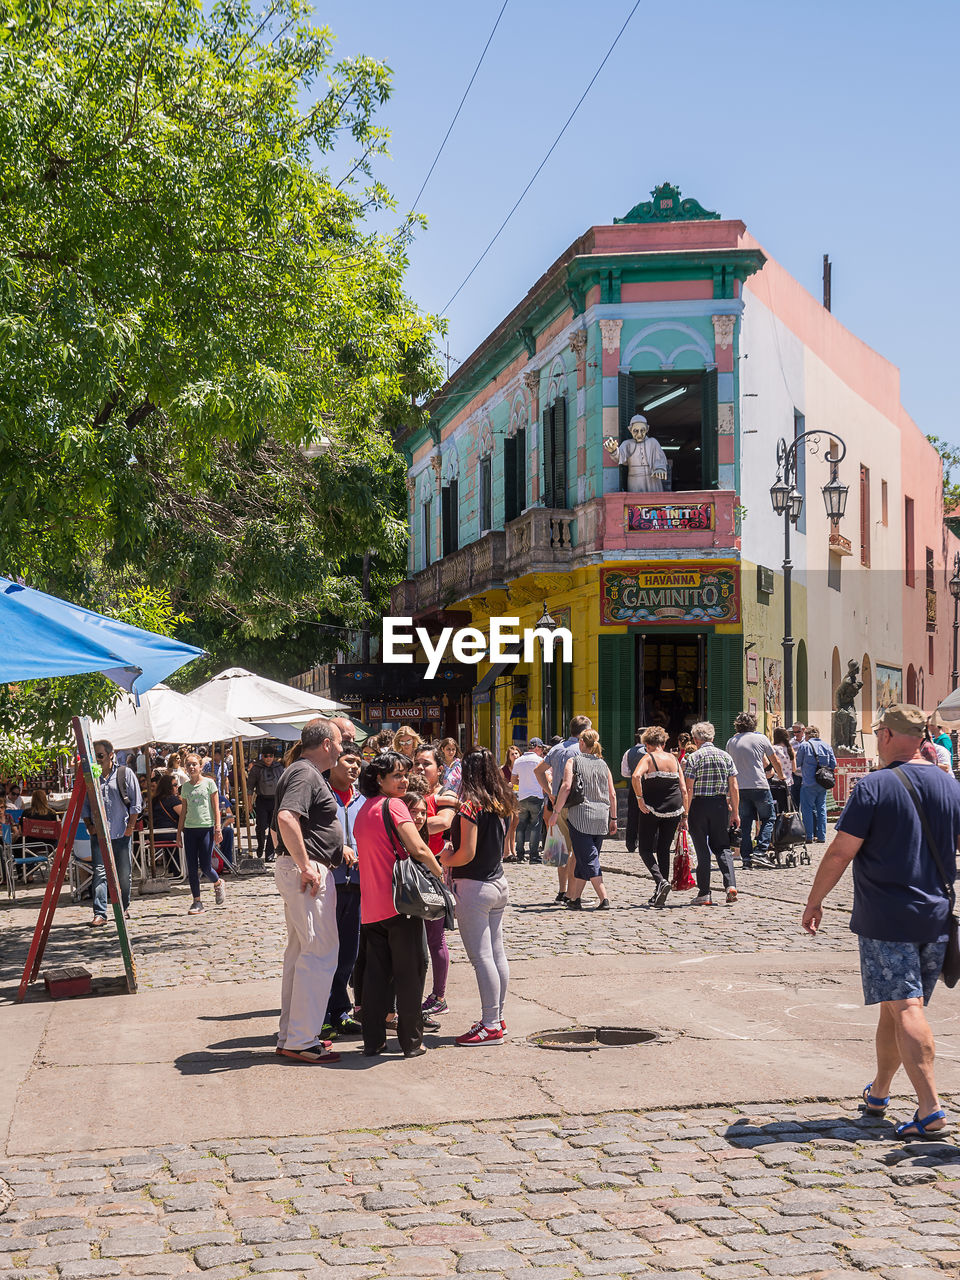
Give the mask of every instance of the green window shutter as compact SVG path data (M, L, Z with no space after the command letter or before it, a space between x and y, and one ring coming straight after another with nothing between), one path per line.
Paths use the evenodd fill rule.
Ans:
M459 522L460 516L459 491L459 482L457 478L450 481L450 511L452 546L452 550L456 551L459 546Z
M705 373L701 383L701 411L702 489L716 489L718 485L718 394L717 373L715 369Z
M550 505L561 509L567 507L567 427L566 398L561 396L553 404L553 500Z
M606 758L618 781L618 766L624 752L633 744L635 732L636 676L635 650L636 644L635 636L629 633L625 635L601 635L598 639L599 676L598 683L598 729Z
M451 544L450 521L450 496L449 487L445 485L441 489L440 495L441 503L441 555L446 556L452 549Z
M507 523L515 519L519 514L517 490L517 437L507 437L504 442L504 522Z
M482 533L492 528L492 461L490 457L481 458L479 478L480 483L479 504L479 532Z
M569 663L560 663L559 669L560 673L561 693L561 732L565 733L568 725L574 714L573 705L573 665ZM555 652L559 654L559 645Z
M543 482L541 494L543 505L548 508L554 506L553 497L554 416L552 407L546 407L542 413L542 468Z
M630 438L629 423L636 410L636 399L635 380L633 374L620 372L618 376L618 404L619 426L619 439L621 443Z
M711 635L707 636L707 717L715 726L717 744L722 747L733 732L733 723L737 714L744 709L743 670L743 639L741 635Z
M517 431L515 438L515 464L517 516L527 507L527 469L526 430L522 428Z

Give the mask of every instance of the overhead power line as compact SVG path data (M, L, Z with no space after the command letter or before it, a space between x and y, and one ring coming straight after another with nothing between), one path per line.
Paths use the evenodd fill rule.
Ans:
M467 275L442 309L441 314L445 314L486 257L490 250L496 242L555 150L614 50L642 0L636 0L617 34L573 109L548 150L505 218Z
M503 3L468 83L453 117L420 188L411 206L412 211L416 209L454 127L486 55L500 22L509 0L503 0Z

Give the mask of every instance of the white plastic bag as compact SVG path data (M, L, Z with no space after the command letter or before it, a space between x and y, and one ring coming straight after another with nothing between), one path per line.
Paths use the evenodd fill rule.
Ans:
M547 837L546 841L541 850L541 859L544 864L555 867L565 864L567 860L567 849L562 836L556 828L551 828Z

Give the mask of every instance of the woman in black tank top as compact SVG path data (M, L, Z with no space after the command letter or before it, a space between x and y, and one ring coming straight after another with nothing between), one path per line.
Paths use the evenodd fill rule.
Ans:
M644 732L642 741L647 750L634 772L632 782L639 809L638 847L641 858L653 877L655 885L649 904L662 909L670 890L670 869L672 844L681 821L685 821L688 798L686 781L675 755L666 751L667 733L662 727L651 727Z

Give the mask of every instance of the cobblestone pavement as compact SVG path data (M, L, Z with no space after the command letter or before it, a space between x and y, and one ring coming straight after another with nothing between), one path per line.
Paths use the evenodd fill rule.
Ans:
M960 1148L946 1143L898 1143L889 1122L857 1118L846 1103L785 1106L775 1112L724 1108L576 1116L331 1134L327 1137L185 1145L0 1162L0 1175L14 1190L13 1206L0 1217L0 1280L82 1280L87 1277L168 1277L201 1272L210 1280L244 1277L345 1280L456 1275L531 1280L670 1275L675 1280L744 1280L748 1277L876 1276L888 1280L923 1280L955 1274L960 1266Z
M574 914L553 903L558 880L550 867L509 864L512 905L505 918L508 953L515 960L567 954L636 954L805 950L820 945L849 951L856 943L845 925L851 890L848 878L831 896L826 930L816 943L801 932L798 919L823 845L812 848L814 865L768 871L737 872L741 900L729 909L717 889L720 874L714 869L715 905L712 909L690 908L695 891L673 894L662 912L647 906L653 884L638 858L618 840L604 847L604 876L615 910L594 915L590 887L583 896L588 909ZM201 917L188 917L189 893L183 885L163 894L133 899L130 928L141 986L151 988L243 981L279 971L285 939L282 906L271 876L251 875L228 883L226 908L216 911L208 891L208 911ZM47 947L44 967L81 961L97 976L121 972L113 926L95 932L88 927L90 907L72 905L64 894ZM40 892L32 892L0 911L0 987L10 988L19 981L37 914ZM459 954L459 938L453 934L450 946Z

